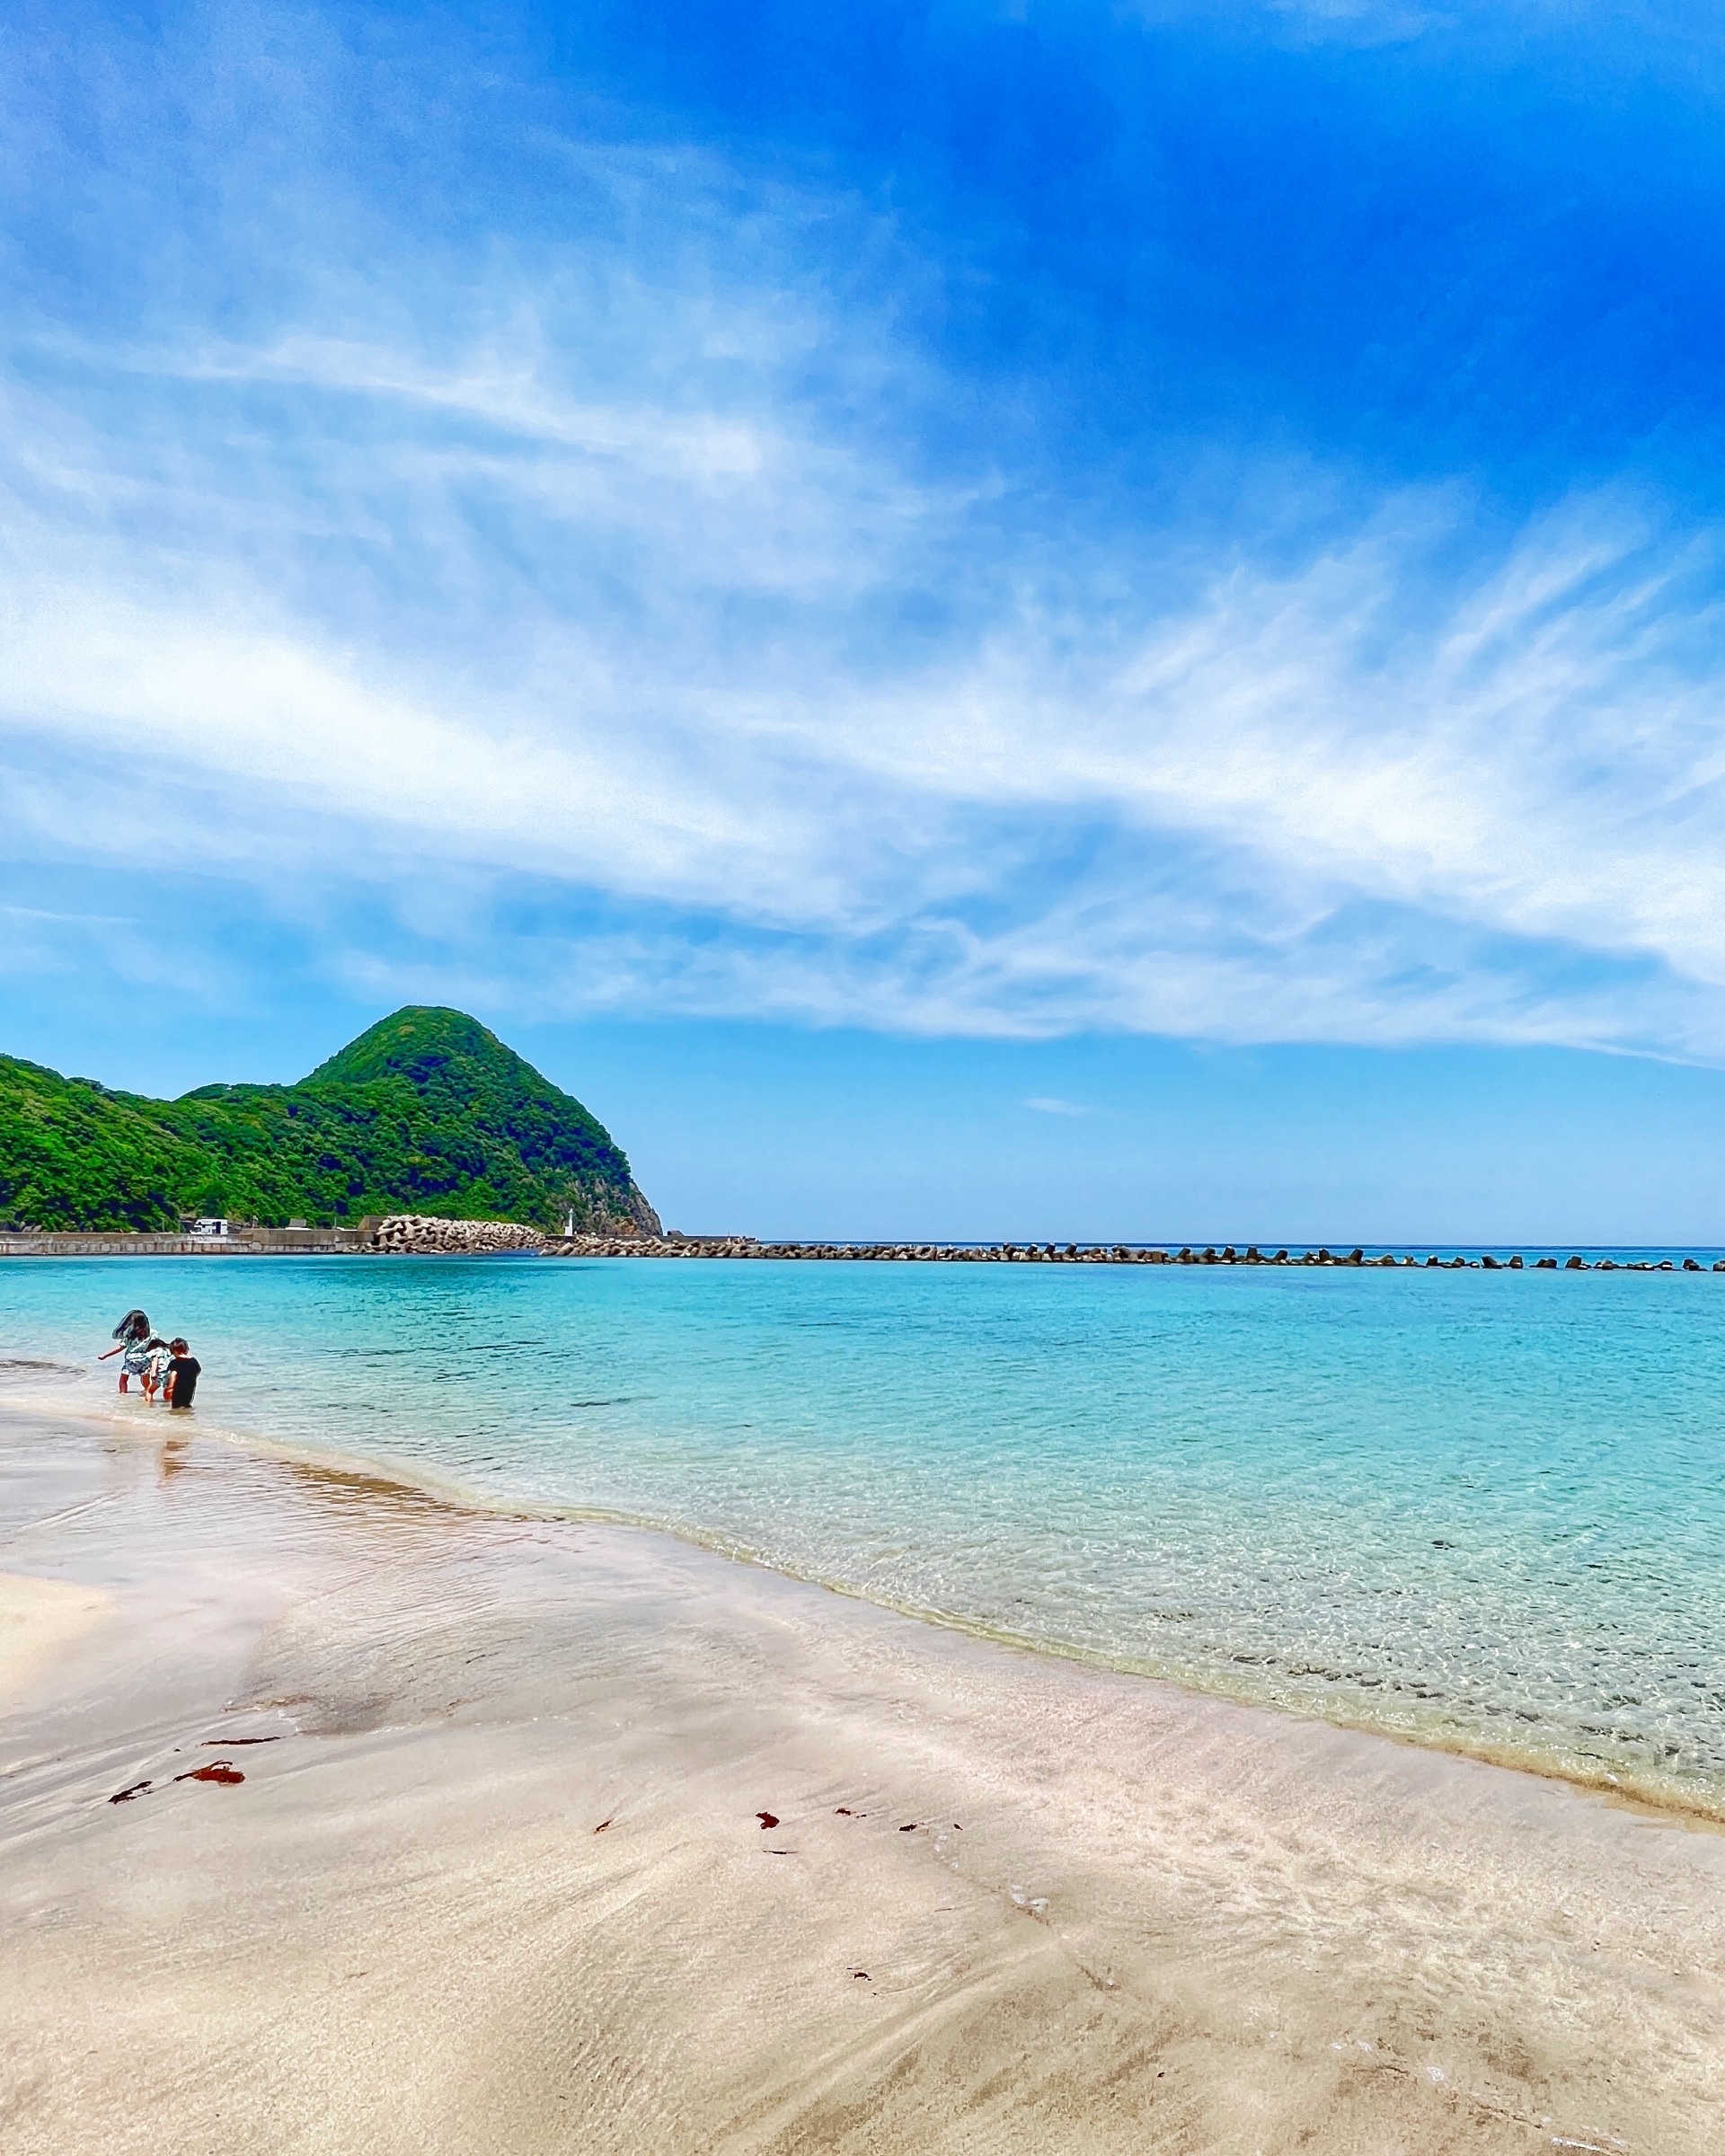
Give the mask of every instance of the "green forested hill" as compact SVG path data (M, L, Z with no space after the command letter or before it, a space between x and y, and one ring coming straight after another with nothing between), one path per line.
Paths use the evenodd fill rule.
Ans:
M276 1225L297 1216L322 1226L405 1209L448 1217L505 1218L559 1229L572 1208L579 1226L657 1231L657 1218L634 1184L626 1158L597 1119L472 1019L451 1010L411 1006L374 1026L296 1085L208 1085L172 1101L150 1100L0 1056L0 1224L51 1229L174 1228L186 1215L211 1213Z

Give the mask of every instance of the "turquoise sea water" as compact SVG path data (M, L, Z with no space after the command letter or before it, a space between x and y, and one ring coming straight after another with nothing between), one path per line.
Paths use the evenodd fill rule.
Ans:
M12 1396L118 1406L92 1361L128 1305L190 1338L205 1366L199 1426L382 1465L514 1505L595 1511L652 1523L874 1599L1042 1648L1586 1777L1725 1815L1725 1277L725 1262L281 1259L0 1261L0 1357L81 1367L81 1379L14 1366L0 1373Z

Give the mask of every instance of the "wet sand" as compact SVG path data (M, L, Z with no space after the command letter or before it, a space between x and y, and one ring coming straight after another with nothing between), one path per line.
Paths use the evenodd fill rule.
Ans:
M64 1650L113 1613L114 1598L101 1590L27 1575L0 1573L0 1709L39 1688L41 1677L63 1657Z
M1 2138L13 2156L106 2151L484 2152L1187 2152L1716 2151L1725 2073L1725 1836L1502 1769L989 1647L635 1530L473 1516L412 1493L248 1454L140 1414L123 1427L0 1418L0 1562L28 1648L0 1663ZM223 1761L243 1780L175 1779Z

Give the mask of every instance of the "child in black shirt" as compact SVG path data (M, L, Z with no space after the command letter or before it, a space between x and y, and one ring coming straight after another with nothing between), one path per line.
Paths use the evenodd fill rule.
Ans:
M202 1365L190 1356L187 1341L181 1337L171 1341L172 1357L167 1365L164 1392L164 1400L172 1409L190 1409Z

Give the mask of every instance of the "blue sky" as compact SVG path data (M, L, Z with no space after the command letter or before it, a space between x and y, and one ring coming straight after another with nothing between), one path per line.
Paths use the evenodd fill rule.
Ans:
M144 1089L299 1074L370 1019L408 999L474 1010L606 1117L668 1215L764 1231L1710 1239L1725 1233L1711 1139L1725 1104L1724 526L1725 30L1703 6L1252 0L1125 6L80 8L5 12L0 418L0 756L8 808L0 889L6 1048Z

